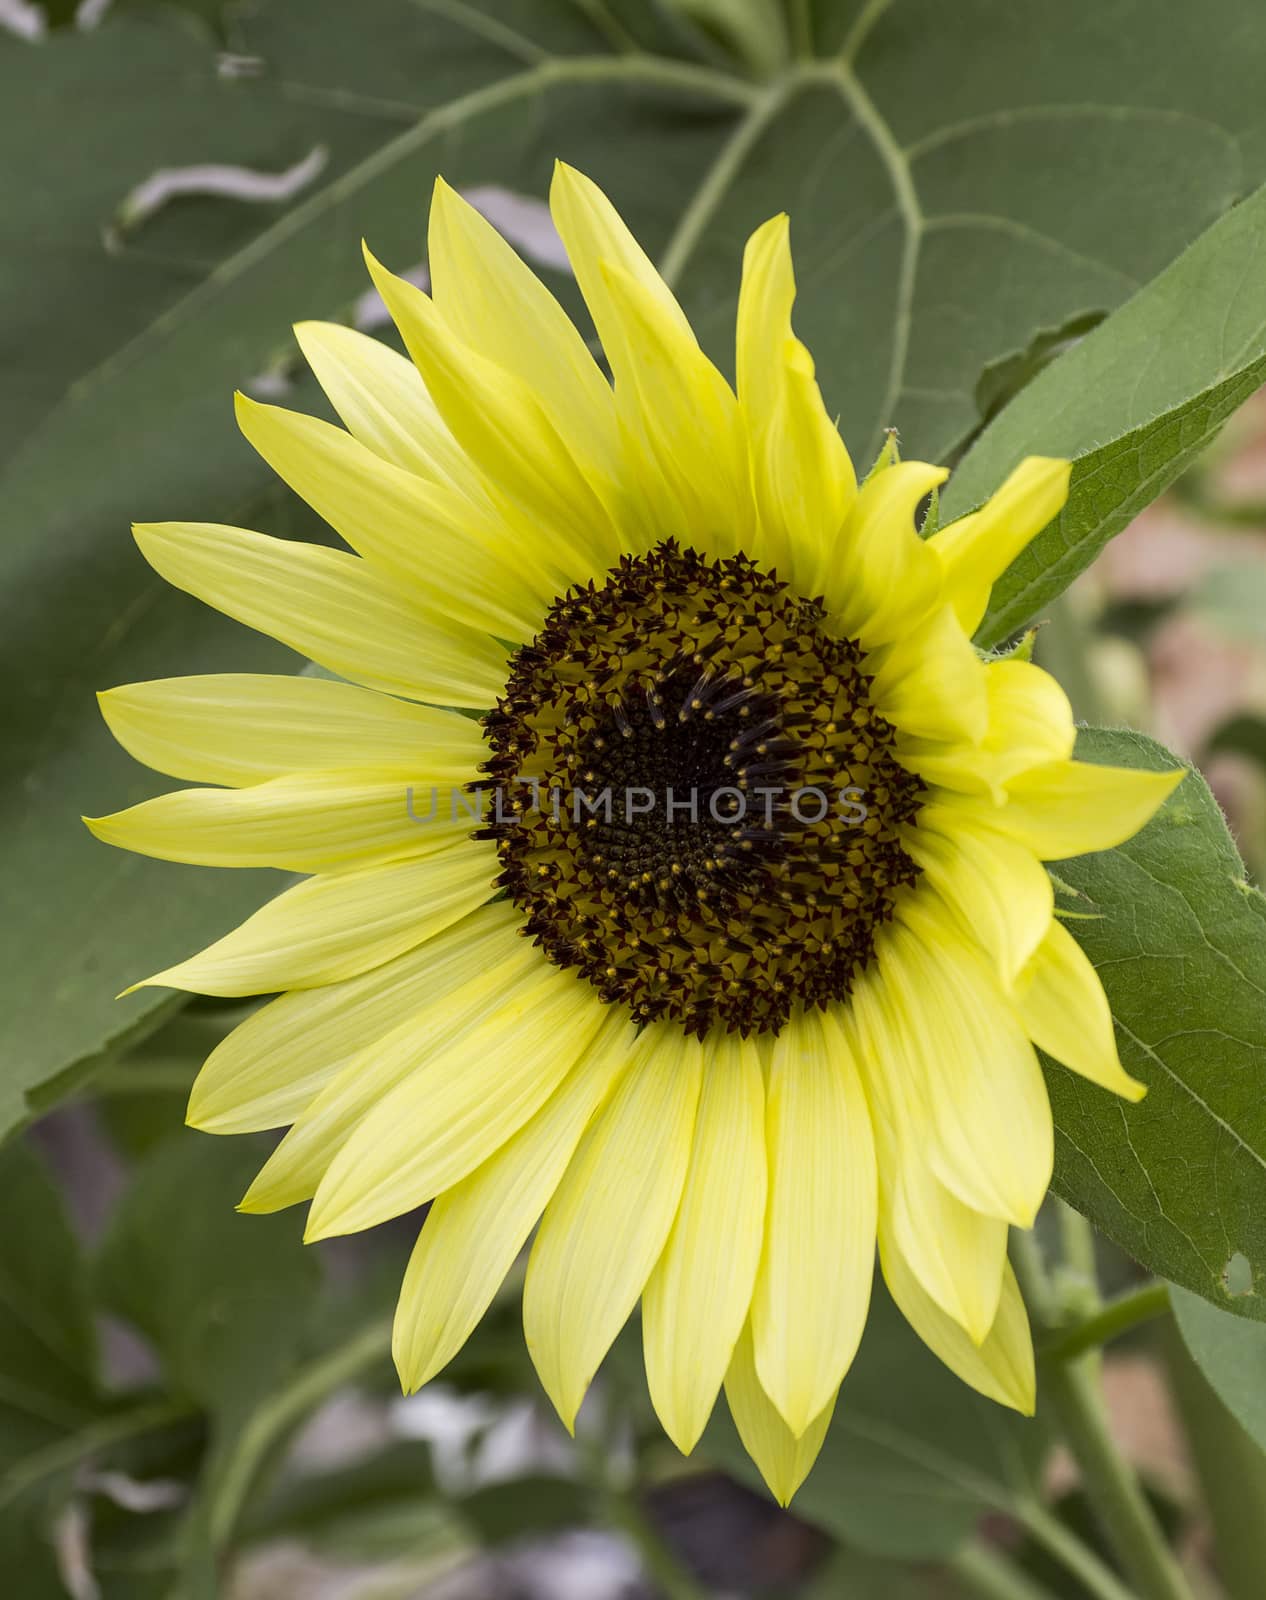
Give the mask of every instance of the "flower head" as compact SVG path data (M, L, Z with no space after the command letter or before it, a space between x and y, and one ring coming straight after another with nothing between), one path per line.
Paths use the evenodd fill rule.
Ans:
M1051 1177L1052 1120L1034 1046L1127 1099L1143 1091L1119 1066L1106 999L1092 966L1056 916L1046 861L1118 844L1149 819L1177 777L1078 764L1070 706L1053 679L1025 660L984 660L970 643L996 578L1065 501L1067 463L1025 460L985 507L923 539L915 518L946 472L887 453L861 486L792 327L793 277L785 217L758 228L744 253L734 391L701 350L679 305L602 194L574 170L558 169L552 209L611 368L610 383L559 306L500 237L442 182L431 207L429 295L368 261L413 361L346 327L305 323L297 337L345 428L240 399L246 437L356 553L195 523L138 527L140 549L167 580L307 654L338 678L223 675L132 685L101 696L115 736L151 767L199 783L90 824L103 839L155 856L223 866L275 865L308 875L219 941L146 982L217 995L278 994L212 1053L193 1088L189 1121L217 1133L291 1126L244 1199L249 1211L310 1201L309 1238L360 1230L431 1201L399 1300L394 1353L407 1389L432 1378L464 1343L539 1221L523 1295L527 1341L545 1388L569 1427L605 1352L640 1299L649 1390L666 1430L684 1451L695 1446L722 1385L747 1448L784 1502L811 1466L865 1323L876 1249L891 1293L922 1338L968 1383L1009 1406L1032 1409L1033 1359L1025 1312L1006 1259L1007 1225L1030 1226Z

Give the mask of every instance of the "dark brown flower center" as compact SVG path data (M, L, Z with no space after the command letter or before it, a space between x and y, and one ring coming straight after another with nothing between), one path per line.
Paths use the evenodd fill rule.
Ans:
M503 698L484 721L497 808L483 834L495 839L503 868L498 880L524 913L526 931L557 966L576 969L609 1001L625 1004L637 1020L671 1019L700 1036L714 1023L745 1033L778 1031L795 1003L822 1005L846 997L901 886L913 882L918 869L900 845L898 828L918 810L920 786L892 754L893 728L872 708L858 645L826 632L824 611L742 556L714 562L668 541L643 557L624 559L603 584L574 589L554 603L539 634L515 653Z

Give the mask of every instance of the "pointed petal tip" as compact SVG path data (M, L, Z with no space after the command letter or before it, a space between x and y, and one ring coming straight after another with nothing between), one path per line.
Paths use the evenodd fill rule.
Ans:
M314 1199L301 1239L305 1245L338 1235L342 1231L334 1220L327 1215L318 1212ZM250 1198L251 1191L249 1191L243 1204Z
M453 187L441 173L437 173L433 184L432 199L432 205L439 203L449 203L453 200L463 199L458 190Z
M175 987L168 982L169 972L175 969L168 970L135 982L127 987L116 995L115 999L123 999L142 989L153 987Z

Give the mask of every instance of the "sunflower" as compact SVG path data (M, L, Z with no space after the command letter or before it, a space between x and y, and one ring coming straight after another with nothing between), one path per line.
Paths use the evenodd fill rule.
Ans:
M406 1391L436 1375L468 1338L535 1228L523 1294L526 1341L544 1387L568 1428L607 1350L639 1302L649 1391L668 1436L689 1453L724 1388L740 1437L783 1503L812 1466L866 1319L876 1253L892 1296L923 1340L969 1385L1026 1412L1035 1390L1029 1324L1006 1256L1008 1226L1030 1227L1052 1174L1052 1119L1034 1044L1106 1089L1133 1100L1097 974L1055 914L1047 861L1117 845L1149 819L1180 777L1076 763L1070 706L1054 680L1024 659L983 659L971 643L996 578L1065 502L1067 463L1026 459L983 508L922 538L915 520L947 473L887 450L861 485L792 327L793 275L786 216L764 223L746 245L738 307L735 389L703 353L674 295L596 186L560 165L551 207L612 373L610 382L557 302L497 233L441 180L429 216L430 295L367 260L413 362L347 327L306 322L296 337L346 429L239 397L241 429L266 461L352 548L344 551L212 524L138 526L141 552L165 580L312 658L329 676L211 675L116 687L100 697L109 727L130 753L160 772L197 783L89 824L101 839L154 857L220 866L273 866L307 875L208 948L144 982L223 997L276 993L213 1051L193 1087L188 1121L221 1134L290 1126L242 1202L253 1213L309 1201L308 1239L362 1230L430 1202L398 1302L393 1351Z

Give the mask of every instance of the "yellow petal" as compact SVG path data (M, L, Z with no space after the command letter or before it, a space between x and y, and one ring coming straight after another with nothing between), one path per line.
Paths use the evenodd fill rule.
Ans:
M419 994L434 999L480 974L497 968L507 955L519 952L521 915L508 901L484 906L416 948L351 979L313 989L291 991L255 1011L218 1045L201 1068L191 1091L187 1119L190 1125L215 1133L242 1133L285 1125L296 1119L351 1061L418 1009Z
M959 1378L989 1398L1029 1416L1035 1412L1036 1394L1034 1356L1027 1315L1010 1263L1006 1263L998 1311L987 1337L977 1346L962 1327L932 1301L886 1228L881 1225L879 1242L881 1267L892 1298L921 1339Z
M802 594L817 595L827 580L834 547L857 496L856 477L847 450L822 401L809 351L793 335L790 316L795 293L787 216L783 214L769 220L750 237L745 250L737 320L737 361L738 397L752 440L753 479L764 539L773 565Z
M995 805L1006 804L1006 783L1028 768L1072 756L1076 734L1069 700L1054 678L1029 662L1007 660L985 663L983 675L988 709L985 736L978 744L951 747L898 733L898 752L903 765L927 781L958 792L988 795Z
M268 1213L311 1198L335 1156L378 1103L433 1057L458 1044L502 1001L521 997L540 981L541 957L519 934L522 919L515 911L509 922L473 948L473 959L467 960L447 940L458 936L470 919L440 935L446 942L428 941L425 950L437 949L436 977L415 987L411 1004L403 1004L388 1030L369 1032L301 1113L249 1188L240 1209Z
M765 1096L760 1058L754 1042L725 1035L704 1043L703 1081L688 1172L678 1214L663 1252L647 1284L643 1300L643 1339L650 1396L667 1434L688 1455L703 1432L748 1313L763 1237L766 1193Z
M693 342L694 336L688 321L670 290L605 195L591 180L565 163L556 161L549 199L552 216L609 361L613 364L624 356L625 323L614 303L603 270L604 262L638 282L661 324L664 338L682 337Z
M295 541L279 540L237 528L209 524L171 523L139 526L133 531L146 560L169 582L253 628L263 631L334 671L373 688L439 704L483 709L493 704L504 687L507 651L486 635L424 613L401 594L396 585L351 554Z
M1068 461L1039 457L1026 457L982 508L942 528L932 539L946 566L946 597L951 601L966 632L974 633L985 613L993 584L1040 531L1059 514L1067 499L1071 465Z
M341 429L319 419L255 402L239 394L236 403L240 430L271 468L377 570L404 587L426 614L435 612L497 637L525 641L533 637L556 592L531 552L506 536L505 524L447 485L430 481L389 463Z
M1010 986L1048 932L1054 911L1053 887L1048 872L1030 850L997 830L981 826L964 810L932 804L924 806L904 836L905 847L952 912L964 937L979 943L992 958L1004 985Z
M608 1011L597 1037L550 1100L487 1161L435 1200L414 1248L403 1282L394 1324L393 1353L404 1390L409 1393L429 1381L459 1350L482 1317L554 1191L586 1126L620 1079L636 1048L636 1026L616 1007Z
M468 840L461 846L421 860L373 866L307 879L277 896L230 933L186 961L146 979L135 987L163 986L222 996L259 994L331 983L359 974L410 949L476 909L490 898L498 866L495 852L488 842Z
M847 1026L872 1112L880 1179L880 1213L927 1293L978 1342L985 1337L996 1316L1007 1244L1007 1225L969 1209L937 1179L927 1159L928 1112L903 1066L899 1042L893 1040L873 973L864 974L852 993Z
M746 439L737 402L726 380L698 346L693 334L683 335L659 314L657 298L640 279L604 262L609 307L621 320L626 359L611 358L616 377L616 397L630 432L641 438L646 457L657 469L669 509L663 512L670 534L711 554L729 555L753 545L754 517Z
M1147 1086L1127 1074L1120 1063L1108 1000L1094 966L1068 930L1055 920L1016 983L1013 1001L1021 1021L1032 1040L1048 1054L1091 1081L1135 1103L1143 1098Z
M376 1052L381 1058L365 1076L398 1078L396 1086L382 1091L332 1159L316 1190L305 1235L308 1240L366 1229L432 1199L483 1163L537 1111L588 1047L604 1017L603 1008L590 987L542 960L540 954L525 980L510 993L484 996L470 1023L439 1049L421 1028L411 1037L381 1041Z
M606 1107L586 1133L545 1214L530 1256L524 1292L524 1326L528 1348L545 1390L569 1430L597 1368L641 1294L674 1220L689 1159L701 1077L702 1047L673 1024L653 1024L641 1035L637 1057Z
M433 302L459 339L531 388L559 434L588 469L609 478L619 471L619 441L611 388L571 319L509 243L441 178L437 178L430 212L428 258Z
M103 716L116 740L138 760L159 771L184 780L238 786L258 783L298 772L358 768L413 777L424 771L435 784L466 783L488 754L476 722L457 713L398 700L352 685L317 677L221 674L156 680L113 688L98 695Z
M866 666L872 676L871 697L876 709L901 732L926 739L979 743L988 728L987 679L982 663L949 607L941 607L911 625L907 633L878 652Z
M837 616L841 630L871 648L901 637L937 605L943 582L942 564L931 543L920 539L913 520L921 500L948 477L945 469L918 462L900 462L869 478L860 490L846 531L835 547L833 564L822 593L828 610Z
M742 1332L725 1379L726 1397L741 1441L758 1468L776 1502L786 1507L808 1474L821 1448L835 1408L836 1394L832 1394L826 1405L799 1436L793 1434L760 1383L755 1363L750 1324Z
M775 1041L768 1107L769 1198L765 1245L752 1304L751 1319L759 1381L795 1435L801 1435L830 1402L855 1354L865 1322L874 1267L877 1177L870 1118L855 1062L833 1014L813 1011L794 1017Z
M518 509L517 525L530 552L557 591L573 581L586 580L605 571L618 557L621 545L606 508L527 383L482 356L458 338L426 293L391 273L366 250L370 273L450 430L483 473L491 494Z
M473 798L426 783L419 767L417 788L400 779L372 783L354 774L319 773L280 778L238 789L196 788L171 792L106 817L84 819L96 837L108 843L159 859L223 867L272 867L309 874L373 861L427 855L462 844L471 834Z
M386 461L429 480L450 485L486 511L490 508L476 471L451 434L413 364L379 340L339 324L311 321L295 325L294 333L308 363L334 409L352 435Z
M1186 775L1186 769L1158 772L1101 766L1067 759L1029 768L1007 784L1008 802L991 816L992 822L1026 844L1042 860L1051 861L1115 847L1133 836L1152 818Z
M881 952L880 963L893 1050L903 1053L899 1069L908 1072L928 1110L927 1159L941 1182L974 1210L1029 1227L1049 1184L1053 1161L1053 1127L1044 1081L1033 1050L984 960L965 944L954 923L924 896L907 902Z

